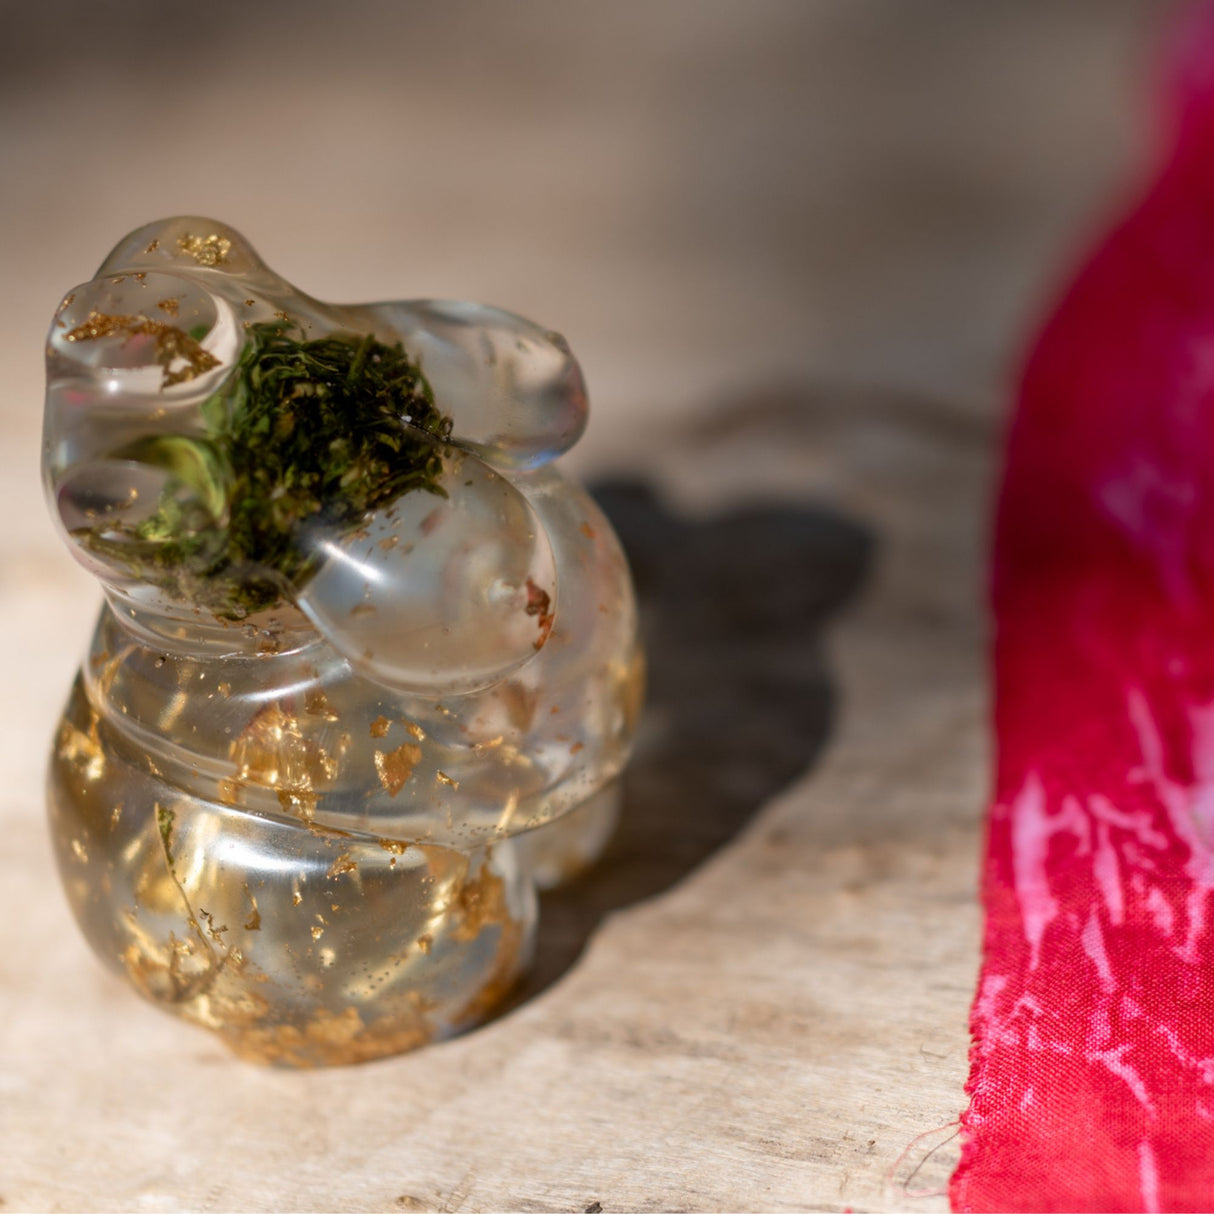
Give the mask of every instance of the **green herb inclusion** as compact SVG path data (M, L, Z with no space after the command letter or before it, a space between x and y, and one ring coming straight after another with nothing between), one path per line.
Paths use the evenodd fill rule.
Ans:
M302 585L314 571L315 557L302 538L312 525L346 535L361 526L370 511L385 508L405 493L420 489L441 495L442 445L450 437L451 421L437 409L430 385L399 343L390 346L370 336L340 334L309 340L290 335L300 330L286 320L251 325L241 358L222 388L201 405L206 437L171 436L142 439L113 454L164 468L169 475L155 512L138 524L100 524L81 536L90 548L176 600L202 607L221 619L238 620L276 604L288 589Z

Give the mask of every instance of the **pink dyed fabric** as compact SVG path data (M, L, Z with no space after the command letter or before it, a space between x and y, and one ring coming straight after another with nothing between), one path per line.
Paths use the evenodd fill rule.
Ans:
M1185 30L1173 65L1176 131L1173 152L1149 194L1088 263L1043 333L1028 363L1009 444L995 555L997 787L990 817L984 891L987 911L984 964L972 1017L973 1045L963 1155L950 1190L957 1210L1214 1210L1214 474L1214 20L1206 9Z

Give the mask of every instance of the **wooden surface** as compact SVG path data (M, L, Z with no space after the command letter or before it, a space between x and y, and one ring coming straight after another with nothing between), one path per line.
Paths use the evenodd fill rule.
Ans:
M977 867L987 771L982 588L985 530L1009 366L1079 232L1134 159L1139 67L1158 6L1122 4L671 3L653 7L351 5L339 21L321 6L232 6L141 22L134 7L25 16L0 65L0 233L8 286L0 311L6 441L0 455L0 609L7 665L0 749L0 1195L7 1209L506 1210L943 1209L966 1070L966 1018L978 961ZM52 727L96 611L97 593L54 540L36 484L41 337L54 304L129 226L175 211L211 212L242 228L282 273L323 297L456 294L508 305L564 330L585 363L597 413L577 462L615 520L636 564L654 681L618 841L584 883L545 898L537 968L507 1014L461 1039L365 1068L294 1074L238 1064L212 1039L149 1008L99 969L69 919L45 838L40 781Z

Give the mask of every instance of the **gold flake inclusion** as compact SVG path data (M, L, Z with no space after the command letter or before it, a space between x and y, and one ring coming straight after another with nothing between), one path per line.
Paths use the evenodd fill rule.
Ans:
M396 797L412 774L414 768L422 756L421 748L410 743L405 743L390 752L375 750L374 759L375 765L381 784L391 797Z
M129 340L141 336L151 337L155 344L155 362L163 368L162 388L186 382L219 365L218 359L182 329L141 315L113 315L92 310L87 319L64 335L64 340L72 343L98 340L121 336ZM173 370L173 363L183 364Z
M177 247L180 252L190 257L200 265L207 267L215 267L226 263L232 247L231 242L228 238L213 234L203 237L187 233L178 238Z

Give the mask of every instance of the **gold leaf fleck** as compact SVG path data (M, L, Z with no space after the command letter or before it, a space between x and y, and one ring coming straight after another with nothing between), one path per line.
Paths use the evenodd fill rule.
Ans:
M140 336L152 337L155 345L155 361L163 369L162 388L186 382L219 365L219 360L194 338L178 327L141 315L106 314L91 310L86 320L64 335L64 340L70 342L93 341L121 336L130 339ZM175 371L171 367L176 362L185 363Z
M333 780L339 770L341 753L331 753L319 744L317 727L287 711L279 702L273 702L260 709L230 748L230 755L236 766L235 777L241 781L277 790L303 794L325 786Z
M306 823L312 823L318 799L317 794L309 790L303 789L280 789L277 793L277 798L281 808L286 812L298 817Z
M63 724L57 742L58 757L78 767L87 782L95 782L105 773L106 759L98 734L99 721L96 714L90 714L89 731L85 733L66 720Z
M322 690L316 689L307 693L305 697L305 712L309 715L321 717L328 721L335 721L339 719L338 714L333 708Z
M410 743L404 743L393 751L387 752L377 750L374 754L374 761L381 784L391 797L395 797L410 777L414 768L422 756L421 748Z
M347 873L357 871L357 864L348 852L342 851L335 859L327 871L327 876L331 878Z
M213 234L203 237L187 233L178 238L177 247L181 253L194 259L200 266L213 267L226 263L232 246L228 238Z
M463 882L456 897L454 906L455 938L462 941L474 940L487 927L509 922L510 915L506 902L503 881L486 863L481 866L474 878Z
M257 931L261 929L261 918L259 909L256 900L246 885L245 890L246 895L249 899L251 907L251 911L243 926L246 931Z
M374 738L381 738L387 735L391 723L389 719L380 714L370 725L370 735Z

